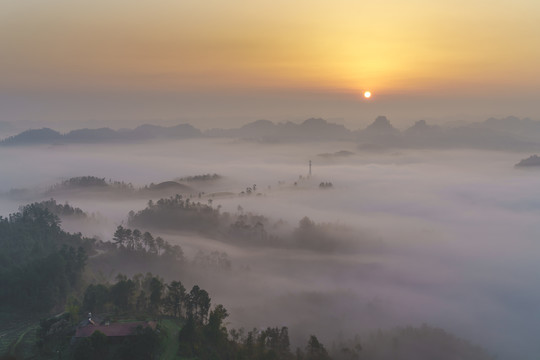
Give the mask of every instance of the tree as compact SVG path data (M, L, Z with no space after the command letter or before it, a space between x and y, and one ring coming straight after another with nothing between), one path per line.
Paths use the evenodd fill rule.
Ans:
M70 296L67 301L65 307L65 311L69 313L70 319L72 323L73 324L77 324L79 321L80 306L80 302L75 298L71 296Z
M119 225L116 230L113 236L113 241L119 246L125 246L124 243L126 243L127 239L126 229L125 229L120 225Z
M134 229L132 233L133 238L134 246L137 251L139 251L143 250L142 235L142 234L139 229Z
M143 242L147 250L150 254L157 254L156 242L155 241L153 237L149 232L145 232L143 235Z
M163 290L164 286L162 281L157 277L153 277L150 282L150 288L149 305L152 312L158 312L161 304Z
M186 289L180 281L172 281L167 287L167 294L164 300L164 305L167 312L175 317L180 316L182 311L182 305L185 300L186 296Z
M192 357L197 354L200 347L200 340L197 334L197 327L194 319L192 315L189 315L187 321L179 332L178 336L179 342L179 355L186 357Z
M210 313L208 319L208 323L206 326L206 331L208 340L212 343L217 344L221 343L227 340L228 335L227 330L223 323L228 316L229 315L227 311L223 306L224 305L219 304Z
M199 287L198 285L194 285L189 294L187 298L187 304L188 316L193 316L194 320L198 323L204 323L211 305L211 300L207 292Z
M105 306L109 299L109 289L103 284L99 284L95 285L91 283L86 289L84 294L83 303L83 310L86 312L101 312L105 311Z
M160 255L161 251L160 250L164 247L165 241L160 237L156 237L155 240L157 248L157 255Z
M330 360L328 353L322 344L318 341L317 336L311 335L306 348L305 360Z
M117 278L119 279L117 283L111 287L110 294L111 300L118 310L123 311L128 311L132 306L132 297L134 293L135 287L135 283L131 279L127 279L124 275L119 275Z
M134 248L134 239L133 234L131 229L125 229L124 232L127 244L127 248L130 250L133 250Z

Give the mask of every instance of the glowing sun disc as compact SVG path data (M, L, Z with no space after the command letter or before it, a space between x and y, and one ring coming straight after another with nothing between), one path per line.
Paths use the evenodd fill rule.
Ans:
M370 91L365 91L363 95L365 97L363 98L369 99L371 96L372 95Z

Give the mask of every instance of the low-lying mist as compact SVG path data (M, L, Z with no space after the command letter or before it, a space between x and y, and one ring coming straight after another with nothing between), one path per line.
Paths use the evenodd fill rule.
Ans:
M0 175L0 215L6 216L28 202L48 200L50 187L68 178L87 175L132 183L136 188L200 174L220 174L220 180L188 184L194 192L181 195L231 214L248 213L265 216L269 225L264 228L284 241L299 241L298 229L309 220L314 232L301 238L303 242L316 241L322 232L335 240L332 247L316 246L286 246L269 243L254 245L177 229L151 229L154 233L183 248L186 258L195 262L199 253L199 266L186 267L182 273L159 274L168 279L181 279L188 287L196 283L209 290L214 304L221 303L231 312L230 326L237 327L289 326L292 341L304 342L308 334L317 334L325 343L373 329L426 324L443 328L485 347L502 358L533 359L540 349L536 337L540 330L538 315L540 291L536 284L540 267L537 262L540 233L540 195L537 190L539 172L514 169L513 164L531 154L475 151L437 151L361 152L351 143L258 144L240 141L199 139L131 146L79 146L71 145L0 149L2 168ZM57 203L68 203L96 216L83 221L64 219L65 229L110 241L117 225L127 225L129 211L138 212L164 195L126 197L100 196L74 191L54 194ZM232 266L226 269L204 263L203 254L225 253ZM12 189L27 189L23 200L10 195ZM319 156L340 153L348 156Z

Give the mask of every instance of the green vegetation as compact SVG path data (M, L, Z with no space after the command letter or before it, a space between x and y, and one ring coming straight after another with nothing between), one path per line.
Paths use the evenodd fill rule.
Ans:
M358 235L343 226L327 223L316 223L307 217L299 221L298 226L288 234L280 229L274 234L266 229L274 230L282 226L283 222L272 223L264 216L243 211L240 206L237 213L221 212L220 207L193 201L180 195L161 199L156 202L150 201L145 209L137 212L131 211L128 218L128 223L132 226L180 231L189 231L199 233L207 237L226 242L252 246L264 246L290 248L298 248L321 252L351 251L360 246L376 249L378 244L363 238L359 239Z
M39 205L31 204L22 208L20 212L11 215L7 218L0 217L0 247L2 251L0 255L0 303L3 309L11 308L17 311L46 312L58 305L62 306L69 292L78 285L87 260L87 252L92 248L92 240L83 238L78 234L69 234L60 229L58 217Z
M82 209L73 207L66 202L65 204L59 204L52 198L49 200L44 201L34 204L48 210L51 213L61 218L64 217L87 218L87 215Z
M435 359L492 360L490 356L480 349L439 329L424 326L420 328L402 328L370 335L363 341L356 339L336 345L329 352L314 334L310 336L305 347L292 351L287 327L268 327L263 330L226 329L225 322L230 314L223 305L212 306L210 294L196 284L189 291L179 279L167 283L158 275L137 273L130 277L120 273L112 283L92 277L89 267L104 268L103 264L132 264L139 270L159 265L167 268L186 265L181 247L141 230L118 226L111 241L104 242L65 232L60 227L59 214L70 215L85 214L79 209L50 200L21 207L19 212L0 219L0 306L0 355L12 359L124 359L275 360L346 360ZM130 214L130 223L209 232L224 239L243 239L267 241L270 237L264 229L267 219L261 216L244 213L242 208L232 215L178 196L148 203L147 209ZM317 224L305 216L288 239L299 247L333 251L333 228L325 224ZM134 324L134 320L141 321L157 320L157 326L132 326L133 333L110 336L103 329L75 337L78 326L98 326L122 322ZM210 265L225 268L232 266L225 253L197 253L191 266ZM89 311L93 314L92 321L88 320Z
M104 178L100 178L95 176L80 176L70 178L54 185L49 189L49 193L53 193L58 191L69 190L85 189L92 190L104 190L108 189L130 193L136 191L131 183L126 183L122 181L114 181L110 179L108 181Z
M136 213L131 212L129 216L129 225L154 228L163 228L165 229L173 227L183 230L206 232L210 229L215 229L219 227L219 210L213 209L210 205L202 204L199 202L192 202L189 198L185 198L181 195L177 195L173 197L160 199L154 204L151 200L146 208Z

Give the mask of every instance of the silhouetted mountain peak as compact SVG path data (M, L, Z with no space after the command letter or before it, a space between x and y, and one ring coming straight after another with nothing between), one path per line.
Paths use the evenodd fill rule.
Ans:
M33 129L27 130L19 134L5 139L2 143L9 145L23 144L34 143L41 143L54 142L62 139L62 134L56 131L49 128L43 128L41 129Z
M397 131L386 117L387 116L378 116L373 123L368 126L368 127L364 130L368 132L385 133L393 133L397 132Z
M440 129L440 127L435 125L428 125L426 121L424 120L417 120L414 125L405 130L405 133L410 134L423 134L429 131L438 130Z

